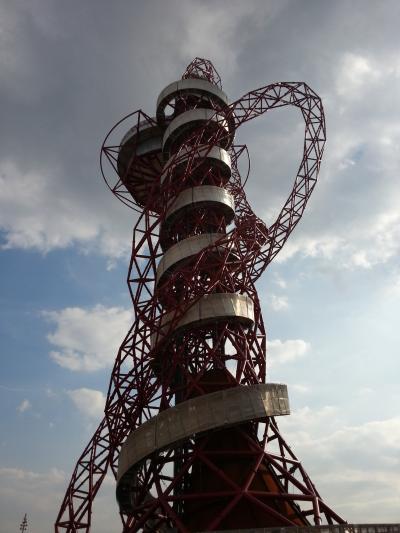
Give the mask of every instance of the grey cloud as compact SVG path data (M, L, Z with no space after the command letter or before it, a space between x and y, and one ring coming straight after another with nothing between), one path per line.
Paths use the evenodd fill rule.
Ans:
M41 222L57 234L56 214L69 216L72 204L76 225L90 226L91 239L82 239L80 229L71 225L61 245L77 242L92 248L113 256L128 241L132 217L110 197L99 177L97 157L102 136L120 116L140 106L151 115L159 89L178 77L193 55L210 55L223 76L225 88L234 100L249 89L274 81L289 79L305 80L325 97L328 128L328 145L319 185L303 223L301 235L320 241L347 234L349 225L364 226L367 215L379 215L389 209L384 193L395 187L394 169L384 167L393 155L389 147L376 146L375 133L397 139L396 121L393 117L394 98L376 98L377 91L384 92L389 82L399 83L390 66L395 50L395 13L400 9L397 2L376 3L354 2L351 9L347 2L249 2L245 7L239 2L170 2L122 3L116 8L105 1L61 4L52 0L39 0L32 2L7 2L3 8L5 30L3 39L1 96L4 106L1 127L0 160L3 164L4 188L11 179L18 184L18 174L36 173L49 177L37 217L45 210L50 215ZM271 222L289 189L299 158L302 138L300 117L292 110L279 110L238 132L238 141L247 140L252 151L252 172L247 191L259 214ZM382 73L372 86L367 72L356 99L349 100L343 92L343 63L350 54L364 58ZM9 222L0 221L6 233L22 219L22 226L28 225L22 214L8 214ZM11 162L17 170L15 177L5 173L5 162ZM302 250L303 240L292 237L292 250ZM260 185L269 192L264 200L258 193ZM46 240L49 246L58 239L56 235ZM27 245L38 246L27 235ZM10 246L18 246L18 240L11 239Z

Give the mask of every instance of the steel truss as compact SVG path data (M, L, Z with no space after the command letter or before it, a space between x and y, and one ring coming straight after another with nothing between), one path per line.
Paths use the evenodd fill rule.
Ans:
M111 376L104 417L77 463L55 525L56 532L90 531L92 503L108 470L116 477L120 450L128 435L163 411L181 402L225 388L264 383L266 378L266 337L255 282L282 247L300 219L317 180L326 136L322 100L303 82L282 82L268 85L246 94L234 103L224 105L206 91L199 95L182 91L170 102L171 116L152 118L140 110L128 115L110 131L101 149L101 167L108 186L119 199L139 213L134 230L128 281L134 312L134 322L118 352ZM300 526L345 523L322 499L299 461L280 433L274 417L266 417L235 426L195 435L176 446L156 451L134 468L129 487L119 487L117 491L124 531L157 531L174 528L182 532L276 526ZM233 135L242 124L274 109L291 105L300 109L305 123L303 154L292 190L276 220L269 228L254 214L247 200L238 166L240 160L248 158L247 147L233 144ZM129 161L121 171L121 153L130 141L113 142L121 125L130 125L133 132L143 129L165 132L173 118L189 111L204 108L211 110L210 119L193 125L173 141L167 155L144 154L136 140L129 149ZM215 294L235 294L247 297L254 308L251 324L218 319L182 329L182 320L206 297ZM196 204L183 218L171 219L171 207L187 188L203 186L223 189L234 199L234 218L229 222L225 213ZM191 237L201 236L207 231L217 235L215 240L174 267L160 282L157 272L160 262L173 247ZM182 80L206 80L221 90L221 78L209 61L197 57L186 69ZM209 164L215 146L224 148L230 157L230 174L228 180L222 165ZM146 182L145 194L134 172L138 167ZM106 163L112 170L113 179L106 177Z

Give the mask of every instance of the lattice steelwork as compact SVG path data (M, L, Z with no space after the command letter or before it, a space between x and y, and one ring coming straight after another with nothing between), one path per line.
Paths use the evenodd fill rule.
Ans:
M187 68L182 79L167 86L159 95L154 118L139 110L119 122L108 135L101 150L101 167L108 186L119 199L137 211L128 281L136 318L118 353L111 378L104 418L78 462L56 522L56 531L90 531L91 504L109 468L117 479L117 492L124 532L177 530L183 532L335 524L345 523L321 498L301 464L281 434L274 417L289 414L287 391L284 385L266 383L266 353L265 332L255 282L277 254L300 219L317 180L325 139L325 124L321 99L303 82L275 83L250 92L231 104L221 86L221 80L210 61L197 58ZM276 221L269 228L254 214L246 198L243 181L238 169L239 161L248 157L247 148L234 142L235 133L240 125L273 109L285 106L299 107L305 122L304 150L294 186ZM128 125L128 131L120 141L119 132Z

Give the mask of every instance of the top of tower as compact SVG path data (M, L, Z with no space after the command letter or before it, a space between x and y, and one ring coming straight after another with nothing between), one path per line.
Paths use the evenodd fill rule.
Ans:
M187 67L181 79L196 78L205 79L222 89L222 85L220 76L211 61L203 58L196 57Z

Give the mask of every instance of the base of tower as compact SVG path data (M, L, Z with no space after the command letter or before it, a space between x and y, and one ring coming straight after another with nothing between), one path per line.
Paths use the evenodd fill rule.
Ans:
M334 525L309 526L303 527L281 527L240 529L228 530L223 530L223 533L400 533L400 524L338 524ZM221 533L221 529L217 531L209 532L198 532L201 533ZM177 530L171 529L167 532L172 532Z

